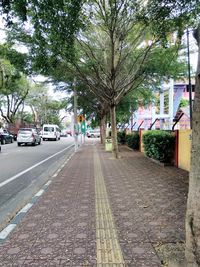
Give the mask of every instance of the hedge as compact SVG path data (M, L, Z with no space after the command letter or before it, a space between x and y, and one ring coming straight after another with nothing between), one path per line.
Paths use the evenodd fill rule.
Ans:
M126 143L130 148L138 150L139 148L140 141L140 137L138 132L134 132L136 133L127 134L126 137Z
M161 130L153 130L146 132L143 136L143 140L145 155L149 157L164 163L172 163L173 158L174 154L174 149L175 137L171 134L173 133Z
M126 134L123 130L123 132L119 132L117 133L117 137L118 143L123 144L125 144L126 140Z

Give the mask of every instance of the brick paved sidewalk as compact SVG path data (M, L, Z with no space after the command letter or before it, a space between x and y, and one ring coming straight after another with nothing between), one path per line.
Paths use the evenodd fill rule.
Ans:
M150 161L140 153L120 147L122 158L118 160L113 159L112 154L104 151L103 147L98 144L86 143L78 151L49 186L47 190L33 206L4 243L0 244L0 266L29 266L105 266L112 267L116 266L147 267L161 267L161 260L157 255L155 248L158 244L184 242L184 222L187 188L187 173L172 167L162 167Z

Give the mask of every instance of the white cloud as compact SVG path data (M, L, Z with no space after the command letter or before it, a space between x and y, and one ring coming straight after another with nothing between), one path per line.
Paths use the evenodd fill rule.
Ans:
M0 43L4 43L5 42L6 34L4 26L2 17L0 17Z

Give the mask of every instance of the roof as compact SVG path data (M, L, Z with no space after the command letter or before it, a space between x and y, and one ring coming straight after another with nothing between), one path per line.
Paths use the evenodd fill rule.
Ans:
M182 117L182 114L186 115L189 119L190 117L190 110L188 105L187 107L183 107L179 108L174 118L174 121L177 121L180 117L181 115Z
M182 107L180 108L181 110L186 116L190 117L190 111L189 106L185 107Z

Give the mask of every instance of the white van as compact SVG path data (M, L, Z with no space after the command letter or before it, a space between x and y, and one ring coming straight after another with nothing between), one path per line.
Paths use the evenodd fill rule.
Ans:
M61 130L59 129L58 125L52 124L45 124L43 125L42 134L42 139L45 140L56 140L54 141L60 140L60 134Z

